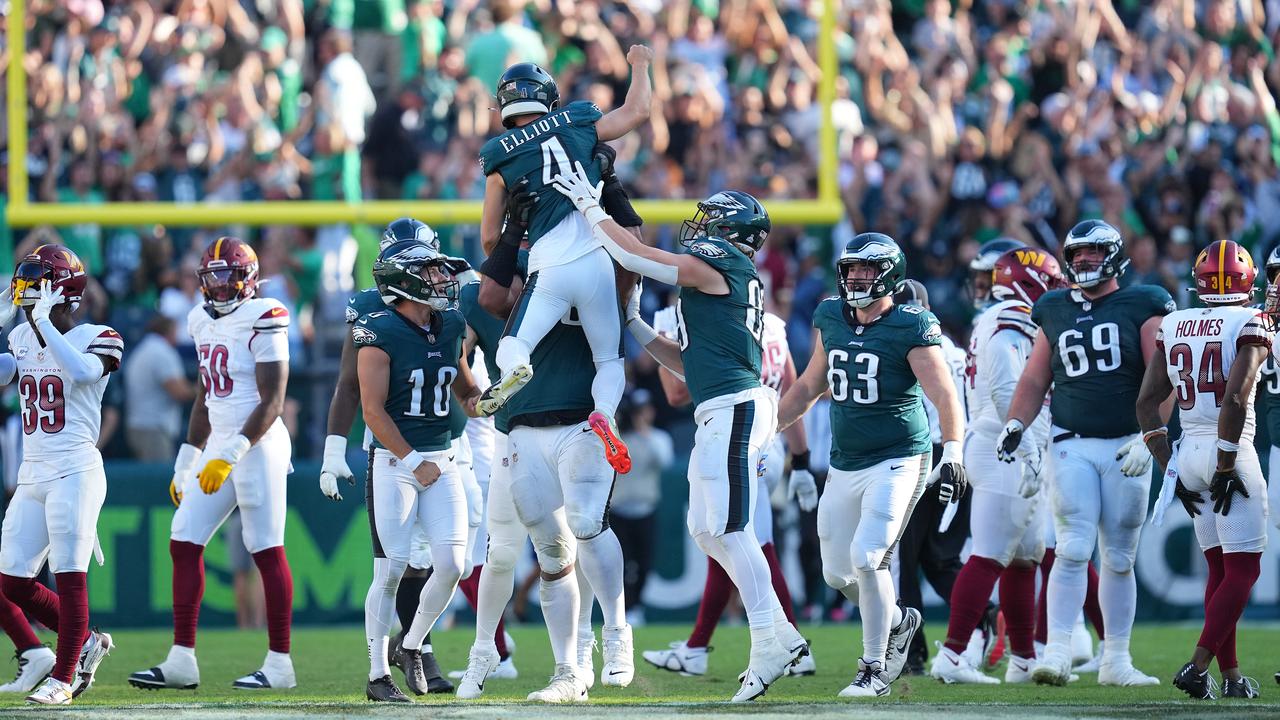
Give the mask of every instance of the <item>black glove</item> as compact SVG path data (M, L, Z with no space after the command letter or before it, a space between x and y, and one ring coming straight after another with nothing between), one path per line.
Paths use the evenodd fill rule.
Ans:
M472 267L466 259L446 256L442 264L450 274L456 276L472 269Z
M642 218L635 212L628 194L614 171L614 162L616 158L616 151L606 143L598 143L593 150L594 156L599 165L603 184L601 195L601 207L623 228L640 227L643 223Z
M531 214L538 201L538 196L528 190L528 180L524 179L511 190L508 196L506 208L506 224L500 239L501 243L517 247L521 244L527 231Z
M1180 480L1176 483L1175 490L1175 495L1182 504L1185 510L1188 514L1193 519L1202 513L1198 505L1203 503L1204 501L1199 492L1195 492L1188 490Z
M967 491L969 485L965 468L962 464L955 462L944 462L939 465L938 493L940 501L944 504L958 502Z
M1214 512L1227 517L1230 511L1233 496L1236 492L1246 498L1250 497L1239 474L1233 466L1231 469L1215 471L1210 486L1210 496L1214 503Z
M616 174L614 170L614 163L616 159L616 150L606 143L600 141L593 149L593 154L599 165L601 179L607 184L612 180L616 180Z

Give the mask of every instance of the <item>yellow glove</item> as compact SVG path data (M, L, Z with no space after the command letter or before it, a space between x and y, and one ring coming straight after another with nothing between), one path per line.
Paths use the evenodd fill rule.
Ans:
M216 493L227 479L233 467L250 448L250 441L242 435L237 434L211 459L207 461L198 475L199 486L206 495Z
M182 498L182 492L177 486L176 481L172 480L169 489L170 497L175 507L180 506Z

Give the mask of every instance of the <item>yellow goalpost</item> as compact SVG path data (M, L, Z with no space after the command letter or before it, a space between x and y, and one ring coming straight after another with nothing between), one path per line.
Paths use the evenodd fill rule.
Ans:
M8 123L8 223L13 227L86 225L121 226L156 224L175 226L212 226L233 223L253 226L274 225L382 224L404 215L417 217L434 225L479 224L481 213L480 201L374 200L350 203L338 201L281 201L242 203L117 203L100 205L29 202L25 157L28 137L26 77L23 62L26 46L24 0L13 0L7 25L9 54L7 119ZM836 0L825 0L820 25L817 60L822 72L819 87L819 103L822 109L817 199L809 200L769 201L769 214L775 224L835 224L842 212L837 185L837 138L831 115L838 71L834 33ZM635 203L638 213L649 223L676 224L693 215L695 199L680 200L640 200Z

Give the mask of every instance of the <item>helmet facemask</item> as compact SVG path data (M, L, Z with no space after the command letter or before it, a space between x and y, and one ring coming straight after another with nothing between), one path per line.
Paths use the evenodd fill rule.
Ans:
M383 302L392 303L404 300L426 305L437 311L443 311L456 304L458 297L459 283L449 272L442 258L437 257L428 259L386 260L377 262L374 268Z
M1119 277L1128 266L1129 260L1121 257L1122 248L1120 244L1113 242L1102 242L1092 243L1082 242L1068 245L1064 248L1065 272L1072 283L1082 288L1092 288L1110 279ZM1097 261L1077 261L1078 256L1084 249L1097 249L1101 254Z
M240 265L233 265L221 260L214 260L207 263L198 273L202 292L209 306L220 315L228 314L253 297L256 292L256 285L258 270L256 263L248 266Z
M867 307L879 299L891 295L894 289L889 287L886 278L892 269L892 262L888 260L874 260L853 258L840 261L838 265L839 276L838 283L845 301L853 308L860 309Z

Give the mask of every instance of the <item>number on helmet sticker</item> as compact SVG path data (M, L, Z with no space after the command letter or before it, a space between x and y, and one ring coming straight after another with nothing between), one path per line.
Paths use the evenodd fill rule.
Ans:
M560 141L557 137L553 136L541 143L543 172L542 181L544 185L552 185L557 175L568 175L572 170L572 166Z
M1118 325L1110 322L1096 325L1091 330L1088 346L1086 346L1084 333L1078 330L1072 329L1062 332L1058 339L1059 355L1068 377L1079 377L1089 372L1091 364L1099 372L1110 372L1120 368L1121 362L1120 335ZM1090 349L1095 356L1091 362Z

